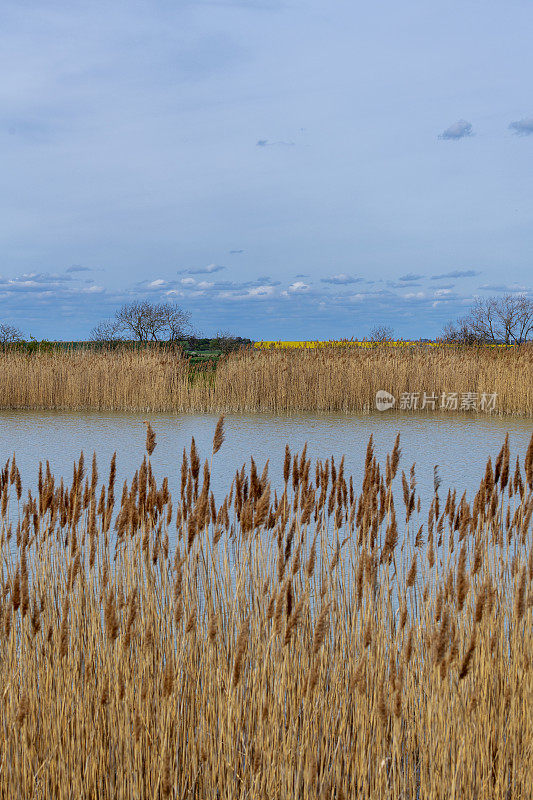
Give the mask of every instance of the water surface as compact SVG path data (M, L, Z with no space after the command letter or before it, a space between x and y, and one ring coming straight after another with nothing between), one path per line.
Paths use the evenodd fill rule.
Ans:
M291 416L278 416L266 413L228 414L225 426L226 440L213 461L212 483L216 496L221 497L228 490L235 471L253 455L260 471L268 458L273 486L280 486L285 443L296 453L308 442L308 455L323 459L332 455L338 460L344 453L347 475L353 474L355 486L359 488L368 438L373 434L376 454L383 464L398 431L401 437L402 457L399 468L408 471L412 463L416 462L417 484L423 498L432 490L434 465L439 465L444 490L451 486L471 496L478 486L489 454L495 458L508 432L512 456L519 454L522 462L533 430L533 422L527 419L454 413L417 414L376 412L368 415L299 414ZM145 437L144 413L129 413L1 411L0 416L0 460L2 464L15 452L25 490L36 485L39 462L49 460L53 474L70 482L73 463L83 449L88 464L95 450L101 478L105 478L113 451L117 452L118 490L126 477L130 481L143 458ZM152 459L153 468L157 478L168 476L171 491L178 486L183 447L188 449L193 435L202 458L210 458L213 435L218 416L211 414L158 414L148 416L158 439Z

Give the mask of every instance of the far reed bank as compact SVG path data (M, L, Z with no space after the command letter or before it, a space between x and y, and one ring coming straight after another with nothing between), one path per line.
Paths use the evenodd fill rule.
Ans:
M496 413L533 416L533 348L526 346L506 350L490 348L392 348L385 345L369 349L333 347L317 349L241 351L222 358L217 364L193 364L177 350L117 349L106 351L83 350L39 352L30 354L14 351L0 352L0 408L11 409L195 412L327 412L348 413L374 409L376 391L385 389L399 399L403 392L436 395L438 405L443 392L497 394Z

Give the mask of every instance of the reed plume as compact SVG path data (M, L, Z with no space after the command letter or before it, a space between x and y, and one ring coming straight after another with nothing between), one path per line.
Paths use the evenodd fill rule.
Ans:
M146 450L149 456L151 456L156 446L156 440L155 433L152 428L150 422L145 421L144 425L145 424L147 428L146 435Z
M133 351L126 347L97 351L85 349L38 352L31 355L12 349L4 349L0 354L3 379L0 389L0 407L9 409L92 410L155 412L209 411L213 413L268 411L279 413L297 411L352 413L375 407L376 392L388 385L397 397L416 386L440 396L453 386L465 388L480 395L490 390L497 394L497 412L533 416L533 399L528 388L531 384L533 368L530 346L511 349L415 347L410 349L379 346L371 348L345 348L339 347L290 350L247 350L225 356L217 364L195 365L173 348L146 348ZM533 489L533 471L531 454L527 473ZM398 467L393 459L392 472Z
M157 480L147 451L115 500L116 458L112 460L108 479L100 487L96 462L86 477L84 458L76 463L71 482L55 480L45 460L34 488L18 497L16 460L0 468L0 530L4 565L0 580L0 675L3 687L0 708L0 796L114 799L176 797L329 797L446 797L452 786L457 797L528 797L531 787L533 685L528 678L533 662L532 591L533 561L532 498L520 468L505 476L512 457L507 439L487 469L471 506L460 486L441 505L435 478L429 511L418 496L414 469L404 475L407 524L397 525L393 475L399 469L399 437L383 470L370 443L359 475L347 476L343 459L327 458L313 464L307 454L287 451L279 476L257 468L255 459L239 469L225 497L194 442L179 465L175 498L168 479Z
M213 447L212 451L214 455L220 450L224 441L224 415L220 415L215 431L213 442Z

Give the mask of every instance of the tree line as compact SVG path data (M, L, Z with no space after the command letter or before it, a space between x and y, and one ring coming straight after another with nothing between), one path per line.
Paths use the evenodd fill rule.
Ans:
M521 344L533 340L533 300L520 293L486 298L476 298L467 313L458 319L445 325L439 340L447 343L468 344ZM91 330L90 341L97 343L110 343L131 342L148 343L155 342L179 343L195 336L190 320L190 314L174 303L141 300L123 304L110 319L102 320ZM0 323L0 346L24 341L24 334L12 324ZM223 353L250 341L220 330L215 337ZM386 342L393 340L393 329L385 325L376 325L371 331L369 339L375 342Z
M533 301L524 295L517 295L507 294L500 297L476 298L466 315L453 322L448 323L444 328L442 336L443 341L467 344L499 343L508 345L515 344L522 344L533 339Z
M521 294L508 294L501 296L494 296L486 298L476 298L465 315L446 324L438 340L442 342L471 345L494 344L517 345L533 340L533 300ZM376 325L370 333L370 341L384 343L393 339L393 332L390 327L383 325Z
M185 341L193 343L199 340L198 334L194 331L190 321L190 314L174 303L143 300L123 304L116 312L114 317L100 321L90 332L90 342L97 344L118 344L122 342L136 342L142 344L159 343L180 344ZM212 341L216 342L217 349L224 353L251 342L243 338L226 331L218 331ZM25 338L21 330L12 325L0 323L0 345L9 345L23 342Z

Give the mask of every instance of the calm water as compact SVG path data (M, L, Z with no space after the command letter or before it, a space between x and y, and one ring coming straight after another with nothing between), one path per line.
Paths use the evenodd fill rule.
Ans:
M309 455L323 459L333 454L336 460L346 455L346 474L354 476L355 487L360 487L366 447L370 434L374 435L375 451L383 465L397 432L401 434L402 457L399 468L407 471L416 462L417 482L422 497L431 491L434 465L439 464L443 490L453 486L471 495L478 487L488 455L496 456L508 432L512 455L519 454L522 461L533 430L533 421L516 418L485 417L454 413L414 415L377 413L368 415L343 416L312 414L280 417L268 414L233 414L226 417L226 441L213 462L212 483L216 496L221 497L228 490L235 471L253 454L260 470L270 458L270 475L274 488L280 483L285 444L294 452L300 451L307 440ZM145 437L144 414L28 412L0 412L0 461L4 463L15 452L25 489L35 487L39 463L48 459L56 479L62 476L70 482L73 463L83 449L89 467L92 452L96 451L101 479L106 476L112 453L117 450L118 497L123 479L130 480L143 458ZM177 488L183 448L189 448L193 435L202 458L210 456L217 415L192 415L150 414L150 420L157 436L157 446L152 458L154 472L159 479L168 476L171 490Z

